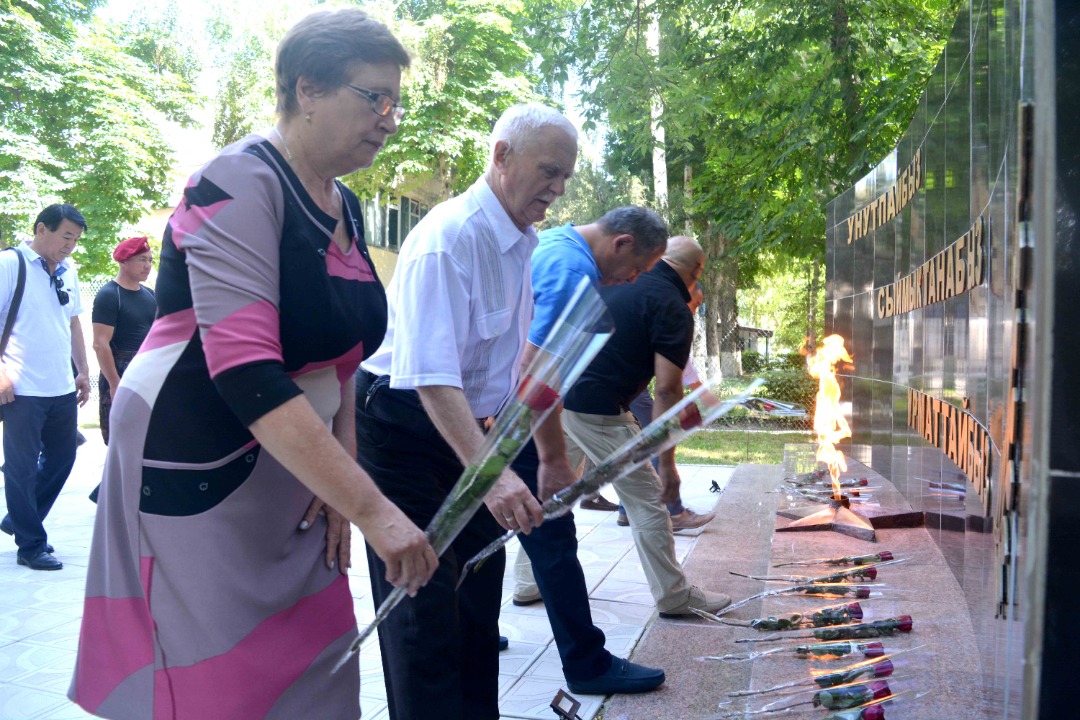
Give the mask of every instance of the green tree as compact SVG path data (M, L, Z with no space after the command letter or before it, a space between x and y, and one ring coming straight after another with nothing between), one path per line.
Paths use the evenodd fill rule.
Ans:
M595 0L568 14L558 27L539 35L538 48L554 57L574 57L585 88L583 98L588 118L613 129L622 155L648 159L657 140L648 120L652 98L660 99L671 190L671 221L676 228L688 222L706 248L710 261L706 278L710 361L734 345L737 286L752 284L761 265L752 256L768 249L795 262L821 261L824 249L825 202L876 163L894 144L906 125L956 15L957 0L865 0L827 0L816 3L746 3L735 0L663 0L631 2ZM660 36L658 52L649 52L647 29L656 22Z
M346 182L362 196L371 196L375 191L392 189L401 194L434 181L439 199L445 199L467 188L485 170L488 153L488 136L497 117L512 104L541 98L534 90L538 78L528 69L534 57L518 31L525 6L516 0L441 0L405 2L398 6L391 25L402 41L416 56L412 67L403 79L403 103L408 111L397 134L391 137L370 170L349 177Z
M9 241L30 235L32 218L48 203L65 201L78 206L91 226L80 246L78 263L87 276L113 274L115 267L109 254L125 224L137 222L147 210L168 200L173 154L161 128L167 121L192 125L191 110L198 100L185 73L194 73L193 56L179 48L168 15L156 25L144 16L131 25L108 23L91 17L97 2L23 2L0 0L2 31L0 74L0 219Z

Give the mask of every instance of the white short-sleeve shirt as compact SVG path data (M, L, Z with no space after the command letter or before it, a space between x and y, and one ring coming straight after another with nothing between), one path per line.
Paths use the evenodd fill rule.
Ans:
M61 305L44 260L25 241L16 248L26 262L26 282L23 297L3 360L3 366L18 395L42 397L58 397L75 391L72 369L71 318L83 312L76 269L69 258L57 266L57 273L69 298L67 305ZM0 330L6 322L18 279L18 259L14 252L0 252Z
M404 389L441 385L461 388L477 419L497 414L517 386L520 362L532 316L531 255L538 241L534 228L517 229L483 176L463 194L436 206L416 225L404 242L388 292L389 316L386 336L380 348L362 366L376 375L390 375L390 387Z

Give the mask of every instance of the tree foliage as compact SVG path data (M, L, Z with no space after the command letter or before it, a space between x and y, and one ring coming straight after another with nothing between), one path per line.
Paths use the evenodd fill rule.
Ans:
M647 163L656 139L649 122L649 108L655 98L661 103L670 187L670 213L673 226L689 223L708 252L710 265L704 282L709 300L710 333L722 319L721 334L733 345L733 334L724 330L735 322L735 286L751 286L763 266L755 256L764 250L797 262L824 260L825 203L883 157L902 133L950 29L958 7L958 0L823 0L814 3L746 2L739 0L591 0L579 8L567 7L561 21L533 38L538 50L554 58L572 58L584 86L581 99L591 124L610 128L611 157L621 157L626 165ZM654 21L660 28L660 51L650 53L645 33Z
M88 276L112 274L116 270L109 254L125 224L139 221L149 209L167 201L174 156L162 129L167 121L189 124L196 97L191 85L196 66L194 55L179 47L172 30L176 11L155 20L143 15L129 26L93 19L98 0L0 0L0 220L7 242L31 235L31 221L44 206L53 202L68 202L80 208L91 227L80 245L79 265Z
M346 182L361 195L370 196L377 190L391 188L403 194L426 183L435 183L438 199L445 199L465 189L485 171L488 153L488 136L497 117L512 104L538 99L535 75L528 70L533 55L516 30L522 21L523 3L516 0L420 0L398 4L390 24L407 48L416 55L412 66L403 79L403 103L408 111L396 135L391 137L371 169L351 176Z

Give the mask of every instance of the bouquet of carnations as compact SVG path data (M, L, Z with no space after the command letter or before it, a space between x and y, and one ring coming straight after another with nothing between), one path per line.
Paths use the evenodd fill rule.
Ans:
M613 329L606 307L589 280L583 278L540 350L525 372L516 396L501 411L477 456L467 467L425 530L426 535L437 555L442 555L480 507L486 494L513 460L562 395L568 390L611 336ZM343 665L349 656L359 650L361 644L405 596L405 589L397 586L380 606L373 621L359 635L334 670Z

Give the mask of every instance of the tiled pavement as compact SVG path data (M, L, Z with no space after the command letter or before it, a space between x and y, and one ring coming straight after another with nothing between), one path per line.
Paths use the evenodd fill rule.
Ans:
M80 448L76 467L46 523L51 543L66 567L58 572L37 572L16 565L14 543L0 535L0 720L62 720L91 717L66 699L76 651L94 510L86 495L99 480L105 449L95 428L85 432L90 441ZM633 649L646 627L656 616L628 529L617 526L615 514L580 510L575 513L581 545L579 554L589 588L594 621L606 632L608 650L625 657ZM512 579L508 571L504 584L501 631L510 638L510 649L500 657L500 708L505 718L554 718L549 703L564 682L543 604L522 608L511 605ZM374 638L361 649L361 702L364 719L383 720L387 715L379 652ZM718 497L707 490L713 479L725 485L732 468L700 466L680 467L685 502L699 511L711 508ZM360 561L350 572L358 622L365 623L374 617L366 564ZM591 720L601 708L604 697L582 695L581 720ZM696 536L675 536L677 554L681 562L696 544ZM508 548L508 569L519 546L514 541ZM609 489L604 493L611 500L615 494Z

